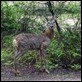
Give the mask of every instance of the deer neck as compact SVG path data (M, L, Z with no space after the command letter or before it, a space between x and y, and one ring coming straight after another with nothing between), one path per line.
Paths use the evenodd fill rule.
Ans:
M52 39L54 35L54 30L52 29L46 29L48 30L44 30L46 31L42 34L48 37L50 39Z

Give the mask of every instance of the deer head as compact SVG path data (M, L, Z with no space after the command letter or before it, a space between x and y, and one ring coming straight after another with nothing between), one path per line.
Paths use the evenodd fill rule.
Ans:
M52 39L54 35L55 22L54 16L53 16L49 18L46 18L45 29L44 31L44 35L48 36L50 40L51 39Z
M55 20L53 15L52 17L48 18L46 18L46 28L49 29L54 29L55 27Z

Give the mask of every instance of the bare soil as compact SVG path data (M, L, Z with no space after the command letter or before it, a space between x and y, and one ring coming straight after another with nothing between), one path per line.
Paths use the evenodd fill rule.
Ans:
M27 68L29 67L21 67L20 70L21 71L20 74L22 75L18 76L15 76L13 72L13 68L11 67L6 67L2 66L1 69L1 81L81 81L81 71L79 70L80 71L75 71L71 70L69 71L65 69L55 69L54 71L50 71L50 73L48 74L45 72L41 72L33 67Z

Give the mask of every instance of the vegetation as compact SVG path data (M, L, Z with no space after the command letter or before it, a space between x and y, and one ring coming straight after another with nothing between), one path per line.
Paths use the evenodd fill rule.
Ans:
M47 63L46 65L48 69L54 69L60 67L60 66L66 68L66 69L69 68L76 70L81 69L81 2L79 1L73 2L75 1L65 1L67 2L60 1L62 2L56 1L52 1L53 9L55 13L59 24L62 32L62 41L60 35L59 36L58 32L56 28L55 31L54 37L51 42L48 49L47 50L46 59ZM13 60L12 59L14 50L13 48L12 41L14 36L20 33L25 32L37 34L41 33L45 27L45 16L50 16L50 11L49 13L48 8L45 3L47 2L45 0L42 4L41 1L11 1L2 1L1 4L1 60L2 64L7 65L11 65L13 64ZM34 63L34 62L36 59L36 52L34 51L30 51L24 55L20 60L20 61L22 64L27 63L32 63L36 68L40 68L40 63L39 61ZM72 19L74 23L73 25L68 24L65 20L67 20L68 19ZM76 20L78 21L75 21Z

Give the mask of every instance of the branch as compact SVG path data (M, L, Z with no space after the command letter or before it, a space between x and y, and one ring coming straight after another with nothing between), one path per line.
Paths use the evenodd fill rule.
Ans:
M51 2L49 1L47 2L49 10L51 13L53 17L55 15L53 11ZM55 20L55 24L56 22L57 29L60 35L61 35L61 30L59 25L56 19Z
M50 1L47 2L49 10L51 13L53 17L54 15L54 14L51 3Z

